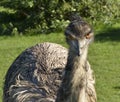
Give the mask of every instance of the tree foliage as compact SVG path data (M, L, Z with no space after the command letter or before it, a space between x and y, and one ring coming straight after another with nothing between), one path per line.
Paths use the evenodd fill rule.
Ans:
M90 23L95 23L98 21L100 21L104 23L109 24L113 22L118 22L120 15L119 10L120 12L120 1L118 0L1 0L0 3L0 5L14 10L16 12L11 14L3 12L0 14L2 14L1 18L2 18L0 29L0 30L4 30L2 31L3 35L4 33L10 31L11 33L16 32L20 33L29 32L37 33L42 32L46 32L59 31L63 29L66 25L69 22L66 20L69 20L69 16L72 12L76 12L86 19L88 19L92 22Z

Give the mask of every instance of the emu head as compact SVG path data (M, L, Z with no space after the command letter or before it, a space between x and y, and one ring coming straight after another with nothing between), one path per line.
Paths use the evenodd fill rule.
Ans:
M81 55L88 46L93 39L94 37L93 31L91 27L87 22L83 21L81 17L77 16L76 18L75 16L67 27L65 31L66 40L68 44L69 46L70 44L70 49L72 52L73 53L78 56L82 56Z

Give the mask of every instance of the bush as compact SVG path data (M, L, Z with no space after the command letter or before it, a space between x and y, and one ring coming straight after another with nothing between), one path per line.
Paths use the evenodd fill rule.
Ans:
M67 23L68 25L69 15L73 12L77 13L76 12L86 19L88 19L92 24L96 24L97 21L102 22L106 24L110 24L113 22L118 22L119 16L120 18L120 12L119 14L120 8L119 9L120 3L120 1L118 0L99 0L101 1L95 0L2 0L0 3L2 6L11 8L12 9L16 12L15 13L9 16L7 24L12 23L13 27L11 28L13 29L16 28L18 32L23 33L30 31L30 29L35 30L36 33L40 33L40 32L44 33L63 30L66 25ZM12 32L14 30L10 31ZM3 21L2 24L4 23Z

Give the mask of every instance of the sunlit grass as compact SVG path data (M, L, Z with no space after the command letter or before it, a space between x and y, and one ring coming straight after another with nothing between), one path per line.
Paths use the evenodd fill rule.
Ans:
M98 102L119 102L120 100L120 73L119 75L120 67L120 52L119 54L120 46L120 42L113 42L110 41L102 43L98 42L100 43L95 43L92 45L91 46L89 53L89 60L93 69L94 69L95 74L96 78L96 87L98 99Z

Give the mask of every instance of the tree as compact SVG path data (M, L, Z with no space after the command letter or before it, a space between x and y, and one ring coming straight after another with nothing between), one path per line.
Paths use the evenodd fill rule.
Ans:
M100 21L104 23L109 24L113 22L113 21L117 23L120 16L120 12L119 14L120 7L119 9L120 4L119 0L99 0L101 1L95 0L2 0L1 2L0 0L0 5L11 8L11 9L15 10L15 13L9 16L12 18L8 21L8 27L10 22L11 24L12 22L11 33L15 26L17 28L18 32L25 32L32 31L36 33L43 32L48 32L59 31L63 29L66 25L68 23L69 17L68 15L72 14L70 13L72 12L76 12L86 19L88 19L93 23L97 23L95 22Z

